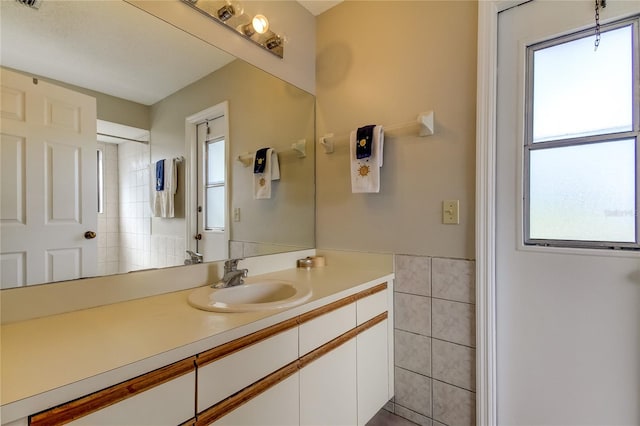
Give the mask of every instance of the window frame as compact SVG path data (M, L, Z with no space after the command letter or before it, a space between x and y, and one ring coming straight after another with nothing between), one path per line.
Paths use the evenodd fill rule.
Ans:
M640 42L639 38L640 14L601 26L602 33L624 27L632 26L632 72L633 76L632 113L632 130L614 133L592 134L585 136L533 142L533 89L534 55L536 51L587 37L593 35L593 28L557 37L537 43L532 44L526 47L525 108L523 175L523 242L525 246L530 246L601 249L640 250L640 97ZM598 241L530 238L530 171L531 151L619 141L634 138L635 155L635 242Z

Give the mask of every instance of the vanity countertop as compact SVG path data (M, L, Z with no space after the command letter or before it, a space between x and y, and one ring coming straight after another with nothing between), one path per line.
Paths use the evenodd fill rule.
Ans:
M305 304L285 310L241 313L218 313L199 310L188 305L187 297L191 289L3 325L1 329L1 399L2 421L17 419L172 363L365 289L393 277L391 262L376 262L366 265L350 265L346 262L330 263L326 266L307 270L294 268L260 275L254 277L286 280L309 284L314 295Z

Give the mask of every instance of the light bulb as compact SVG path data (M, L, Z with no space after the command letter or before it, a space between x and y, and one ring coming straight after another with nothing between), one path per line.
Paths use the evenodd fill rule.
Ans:
M260 34L263 34L268 31L269 25L268 19L263 15L255 15L252 21L252 24L254 31Z
M224 6L218 9L217 14L219 19L224 22L233 17L242 15L244 11L242 4L238 1L227 1Z

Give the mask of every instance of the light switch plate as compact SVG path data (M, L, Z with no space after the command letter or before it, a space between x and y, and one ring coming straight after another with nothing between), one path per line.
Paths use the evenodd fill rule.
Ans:
M234 222L240 222L240 208L238 207L233 209L233 218Z
M459 200L444 200L442 207L442 220L443 224L459 224Z

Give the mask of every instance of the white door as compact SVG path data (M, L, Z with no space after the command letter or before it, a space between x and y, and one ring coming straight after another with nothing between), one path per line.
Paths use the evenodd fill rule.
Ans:
M197 125L198 182L196 251L202 254L204 262L224 259L228 258L229 233L228 214L228 205L227 122L226 117L222 115Z
M604 54L612 47L604 35L598 51L594 52L594 1L534 1L499 13L498 78L496 287L497 323L497 395L498 423L506 425L586 425L640 424L640 257L638 252L603 248L548 247L524 244L525 237L540 232L537 219L530 219L529 229L524 221L529 208L538 207L538 196L557 195L568 183L559 179L538 193L538 181L529 186L524 178L526 172L539 173L542 155L551 154L553 149L533 151L527 168L525 143L536 131L535 115L551 112L570 97L559 99L557 95L588 72L584 68L575 70L563 84L550 91L552 99L546 110L538 111L532 102L541 87L551 87L560 68L567 69L576 63L569 50L558 56L561 65L555 65L547 80L532 80L538 87L527 93L527 47L590 28L592 32L578 56ZM611 83L628 84L628 103L623 102L627 112L616 112L612 118L632 117L631 128L616 130L624 140L631 140L631 149L620 158L620 170L639 161L632 147L638 135L638 106L630 95L640 89L636 72L635 79L605 72L595 84L572 97L574 107L560 109L549 117L561 126L566 125L573 113L586 105L586 111L580 118L588 127L610 113ZM588 137L569 139L559 144L581 141L574 149L575 155L564 156L565 166L578 176L585 172L589 179L608 167L580 166L585 149L601 147ZM601 24L640 13L640 2L608 1L606 8L600 11ZM629 214L637 227L637 193L629 211L611 206L601 207L598 225L587 229L587 233L601 231L603 220L617 220ZM567 222L552 232L572 232L573 224L581 221L576 213L563 209L544 219L563 217ZM597 165L610 163L616 154L611 152L594 159ZM615 193L623 184L620 180L606 189L609 194ZM628 62L638 68L638 49ZM638 38L637 26L629 30L628 39ZM625 185L638 188L638 175ZM543 172L557 172L565 167L554 166ZM577 179L573 184L581 188L585 179ZM532 128L527 125L530 114L534 114ZM536 62L535 73L541 72L540 62ZM618 173L614 164L607 173ZM610 177L606 175L597 178L599 183ZM608 208L610 215L602 219ZM576 191L570 197L582 195Z
M13 72L1 68L2 95L0 161L1 172L0 249L2 288L72 279L95 275L97 271L97 254L96 239L84 238L87 231L96 231L97 225L96 166L97 162L96 131L96 102L94 98Z

